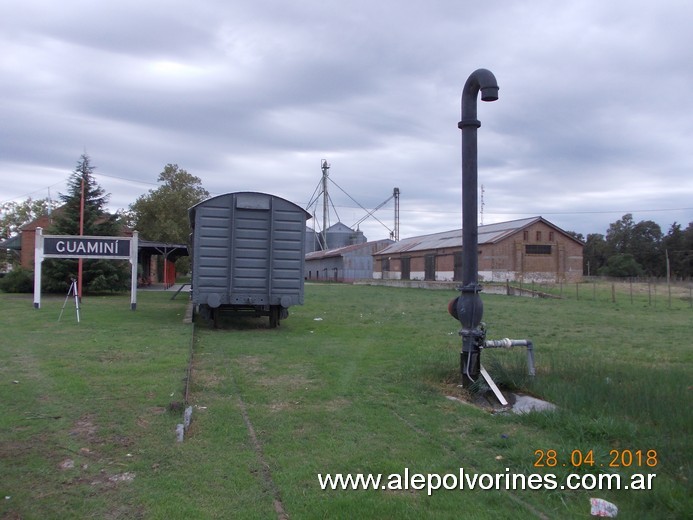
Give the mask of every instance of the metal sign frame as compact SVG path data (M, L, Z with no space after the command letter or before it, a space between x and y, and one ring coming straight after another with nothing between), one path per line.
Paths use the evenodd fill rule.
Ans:
M133 231L133 237L49 235L43 235L42 227L37 227L35 238L35 261L34 288L34 308L40 309L41 303L41 277L42 263L45 258L52 258L73 259L78 258L116 260L129 260L131 267L131 310L136 310L137 284L138 231Z

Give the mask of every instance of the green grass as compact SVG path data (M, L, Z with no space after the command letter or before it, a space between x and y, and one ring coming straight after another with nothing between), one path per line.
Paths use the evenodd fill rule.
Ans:
M0 492L8 497L0 507L1 518L276 518L275 499L290 518L498 518L589 518L589 496L616 502L624 518L688 518L691 511L691 351L689 338L693 317L690 307L640 306L627 301L549 300L484 295L488 338L530 338L535 346L537 377L527 378L525 349L484 351L482 362L502 385L523 390L558 404L558 413L492 414L446 396L467 397L458 386L460 327L445 311L455 292L381 287L307 284L305 306L294 307L278 329L267 329L267 318L226 318L218 331L203 323L196 323L190 401L195 413L185 443L175 443L175 426L182 414L166 411L170 401L181 401L193 327L182 323L184 297L171 301L167 293L140 293L137 312L129 311L127 297L84 299L81 324L76 324L72 306L57 324L63 299L47 299L40 311L31 310L31 298L0 294L3 334L0 345L0 396L5 411L0 417ZM506 473L595 473L614 470L623 475L657 472L652 491L577 491L555 490L500 491L438 490L429 497L425 490L321 491L318 473L359 473L404 474L406 468L412 473ZM574 450L594 452L595 466L535 468L536 450L556 450L563 464ZM607 468L612 450L657 450L657 468ZM74 468L60 469L67 459L74 461Z

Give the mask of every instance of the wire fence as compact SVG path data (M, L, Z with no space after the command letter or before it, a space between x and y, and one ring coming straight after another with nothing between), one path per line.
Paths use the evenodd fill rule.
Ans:
M693 309L693 282L674 282L658 279L623 279L591 277L580 282L506 282L502 284L484 284L484 292L540 298L555 298L598 301L606 301L614 303L626 303L673 309L680 308L688 308Z

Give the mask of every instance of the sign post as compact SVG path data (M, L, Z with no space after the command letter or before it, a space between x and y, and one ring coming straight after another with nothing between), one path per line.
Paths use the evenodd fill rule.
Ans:
M56 235L44 235L41 227L36 228L35 245L34 307L39 310L41 302L41 273L42 263L45 258L63 258L121 260L129 260L131 267L131 309L136 310L137 276L138 231L134 231L132 237L78 236Z

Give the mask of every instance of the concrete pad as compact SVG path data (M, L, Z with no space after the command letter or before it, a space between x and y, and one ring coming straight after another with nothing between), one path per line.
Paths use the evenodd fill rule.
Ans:
M518 394L514 394L515 400L512 406L513 413L519 414L528 413L534 411L554 411L557 407L553 404L530 396Z

